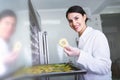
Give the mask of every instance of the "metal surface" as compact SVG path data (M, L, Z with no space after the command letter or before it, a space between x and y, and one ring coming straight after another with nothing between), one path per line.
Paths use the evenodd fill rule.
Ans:
M40 32L39 33L39 45L40 49L39 47L40 57L40 64L48 64L49 62L49 55L48 46L47 33L46 31L42 31Z
M32 4L31 0L28 0L29 14L30 28L31 45L32 57L32 65L43 64L48 64L49 60L48 45L47 36L47 32L46 31L42 31L41 24L41 20L40 16L37 11L38 10L35 10L34 6Z
M41 28L41 20L40 16L37 11L38 10L35 10L34 6L32 4L31 0L28 0L28 4L29 12L29 20L32 26L37 26L39 31L43 30Z
M39 49L40 48L39 45L39 33L41 30L41 20L39 15L37 11L35 10L33 5L32 4L31 0L28 0L28 5L29 15L30 27L30 31L31 45L32 59L32 65L40 64L40 56L39 58L40 54Z
M48 51L49 53L48 48L48 42L47 37L47 33L48 32L44 31L43 36L43 44L44 52L44 56L45 64L48 64L49 60L49 54Z
M45 77L58 76L64 76L71 75L75 75L75 80L80 80L79 77L80 75L83 80L83 76L86 72L86 70L82 70L72 64L70 65L75 69L69 72L52 72L48 73L34 74L35 75L31 74L21 75L17 77L12 77L4 80L19 80L31 78L38 78ZM67 64L66 62L65 64Z
M82 74L82 75L86 73L86 70L81 70L77 71L67 72L62 72L50 73L46 73L35 75L29 75L31 74L27 75L23 75L18 77L9 78L4 80L20 80L30 78L34 78L41 77L45 77L58 76L64 76L71 75L75 75L80 74L78 75Z

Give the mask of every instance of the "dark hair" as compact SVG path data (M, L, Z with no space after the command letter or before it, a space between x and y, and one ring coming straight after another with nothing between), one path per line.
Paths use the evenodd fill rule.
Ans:
M85 13L86 15L86 13L82 7L78 6L73 6L69 8L66 13L66 18L68 18L68 14L71 13L75 12L78 13L79 13L84 16ZM87 22L88 18L87 17L85 22Z
M11 10L3 10L0 14L0 20L5 17L9 17L7 16L14 17L16 20L17 18L15 12Z

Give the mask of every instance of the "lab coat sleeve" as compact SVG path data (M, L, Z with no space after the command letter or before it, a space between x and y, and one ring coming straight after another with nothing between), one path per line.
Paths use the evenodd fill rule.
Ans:
M3 62L4 57L7 52L7 48L4 42L0 40L0 63L4 63Z
M4 61L4 55L6 51L6 46L1 40L0 43L0 78L6 71L6 69Z
M108 42L105 36L103 35L105 34L101 34L97 36L96 37L94 40L93 48L92 52L92 56L91 53L85 52L84 50L80 50L80 56L79 56L77 61L79 65L80 65L89 72L91 72L97 74L102 74L100 75L105 74L106 74L110 72L111 68L111 65L110 54Z
M3 45L1 42L0 40L0 64L4 63L3 62L3 60L5 49L4 43Z

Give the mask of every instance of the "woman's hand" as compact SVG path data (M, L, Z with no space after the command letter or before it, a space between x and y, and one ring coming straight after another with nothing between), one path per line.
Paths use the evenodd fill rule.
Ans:
M16 52L12 52L7 55L6 56L4 59L4 63L7 64L9 64L13 62L17 59L19 54Z
M67 46L65 47L64 48L64 52L68 54L67 55L72 57L73 56L79 56L80 54L80 50L78 48L70 47L72 46Z

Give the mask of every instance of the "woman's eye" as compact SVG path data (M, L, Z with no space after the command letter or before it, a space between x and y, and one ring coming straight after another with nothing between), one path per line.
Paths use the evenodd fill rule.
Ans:
M69 20L69 23L73 22L71 21L73 20Z
M75 20L78 20L80 18L76 17L75 16Z

